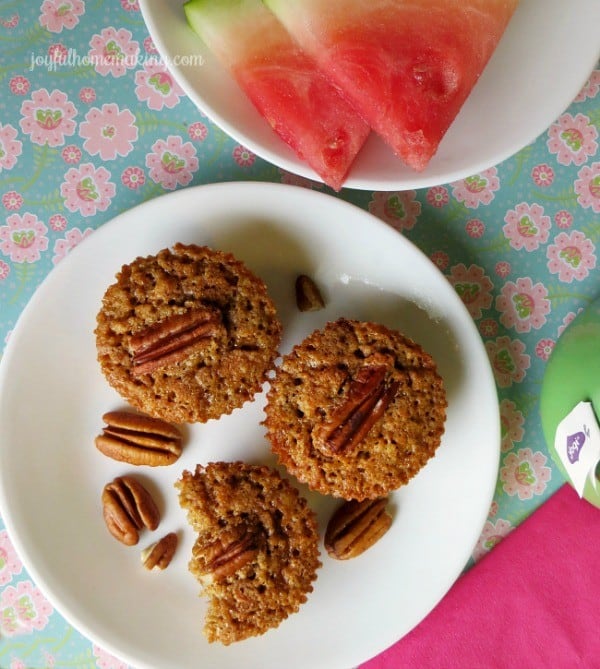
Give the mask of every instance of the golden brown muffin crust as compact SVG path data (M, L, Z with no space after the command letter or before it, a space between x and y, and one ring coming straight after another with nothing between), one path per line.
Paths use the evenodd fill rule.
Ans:
M190 525L198 533L189 568L203 586L202 594L209 598L209 606L203 631L210 642L218 641L226 645L251 636L259 635L277 626L305 602L319 567L318 535L316 517L296 489L276 471L266 466L251 465L240 462L216 462L204 466L198 465L195 472L185 471L177 484L180 504L187 513Z
M281 325L264 282L231 254L201 246L177 244L171 249L164 249L154 256L140 257L123 267L104 295L95 330L98 356L101 368L109 383L132 405L146 413L174 422L203 422L230 412L252 398L261 388L276 357L281 335ZM185 358L143 374L136 374L133 363L137 340L152 329L173 322L180 326L181 319L196 313L205 313L215 321L209 334L187 348Z
M433 360L419 345L398 332L376 323L339 319L314 332L282 359L268 392L264 423L273 451L288 471L314 490L347 499L372 499L383 496L409 481L435 453L444 430L446 402L444 387ZM381 387L392 396L382 415L356 444L334 450L323 439L324 426L332 425L342 415L350 397L357 394L355 380L374 368L383 369ZM375 407L367 407L364 414L368 417Z

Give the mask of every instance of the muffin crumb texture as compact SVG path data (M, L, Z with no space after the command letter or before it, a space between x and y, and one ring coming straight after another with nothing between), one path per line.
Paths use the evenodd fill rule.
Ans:
M268 392L264 423L272 449L286 469L313 490L349 500L377 499L409 482L436 452L443 435L447 404L444 386L433 359L422 347L399 332L379 324L341 318L314 332L282 358Z
M171 249L164 249L154 256L139 257L123 267L105 293L97 318L96 339L98 358L103 373L111 386L133 406L150 415L174 422L204 422L228 413L252 399L260 391L275 360L281 337L281 325L264 282L231 254L203 246L177 244Z
M188 568L202 586L201 594L208 599L208 608L204 624L204 632L209 642L218 641L225 645L262 634L278 625L306 601L320 566L316 517L298 491L276 471L264 465L252 465L240 462L217 462L197 466L195 472L185 471L176 483L180 505L187 513L189 523L197 535Z

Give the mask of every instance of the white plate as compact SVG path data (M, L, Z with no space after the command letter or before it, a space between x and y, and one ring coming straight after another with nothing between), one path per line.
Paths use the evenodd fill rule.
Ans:
M201 186L169 194L124 213L92 234L51 272L27 306L12 333L0 366L0 505L5 523L31 575L63 615L85 634L137 668L192 669L201 665L213 669L348 669L382 651L418 623L444 595L465 566L485 521L496 482L500 443L498 405L492 373L480 337L462 302L437 268L402 236L366 212L335 198L306 189L275 184L242 183ZM394 524L386 536L363 556L344 563L324 557L314 591L299 612L263 636L226 647L206 643L201 631L205 606L196 583L186 568L193 540L172 485L183 469L217 459L273 462L260 424L265 395L223 419L190 427L182 459L170 467L136 469L103 457L93 446L105 411L123 406L98 369L93 331L102 295L123 263L179 242L205 244L233 252L266 280L285 327L283 353L315 328L339 316L377 320L400 329L417 340L436 358L447 387L449 403L446 431L437 455L409 485L393 494ZM125 547L112 538L103 524L100 502L101 487L115 476L130 472L139 474L160 501L164 516L158 532L142 536L139 547ZM149 573L140 566L139 550L172 529L184 538L173 563L164 573ZM298 272L311 274L322 287L328 306L321 312L301 313L295 308L293 283ZM323 525L337 502L312 493L309 498Z
M580 90L600 56L600 2L596 0L577 0L576 4L562 0L521 0L503 38L477 85L443 140L438 151L424 172L417 173L404 166L378 138L371 136L356 161L346 182L346 187L369 190L404 190L451 182L479 172L508 158L542 133L568 106ZM180 85L194 103L224 131L258 155L287 171L320 181L318 177L276 136L248 101L232 79L215 60L187 24L182 7L184 0L140 0L140 6L149 31L161 55ZM202 57L204 65L186 64L185 58Z

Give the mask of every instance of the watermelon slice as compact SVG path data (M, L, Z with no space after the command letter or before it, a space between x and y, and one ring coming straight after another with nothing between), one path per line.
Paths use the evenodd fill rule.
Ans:
M498 43L517 5L519 0L264 0L302 48L315 59L322 71L338 86L360 114L406 164L421 172L436 151L441 140L474 86Z
M188 0L183 7L189 24L219 61L229 70L250 100L279 136L333 189L339 190L352 163L370 132L369 126L364 122L318 69L313 60L300 49L283 26L260 0Z

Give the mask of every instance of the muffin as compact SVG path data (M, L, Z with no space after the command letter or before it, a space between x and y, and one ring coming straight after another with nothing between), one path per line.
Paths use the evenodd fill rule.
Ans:
M409 482L436 452L444 430L447 403L444 386L433 359L417 344L399 332L379 324L342 318L311 334L281 360L267 394L264 425L273 451L287 471L316 491L349 500L376 499Z
M194 473L185 471L177 484L180 506L186 511L190 525L198 534L188 567L202 586L202 594L208 598L209 604L204 624L204 632L209 642L218 641L225 645L253 636L260 635L277 626L305 602L319 567L318 534L316 517L298 491L276 471L268 467L237 462L216 462L204 466L198 465Z
M171 249L165 249L154 255L138 258L123 267L104 294L95 332L99 364L108 382L130 404L147 414L173 422L203 422L227 414L254 397L261 388L274 363L281 337L281 325L264 282L231 254L203 246L177 244Z

